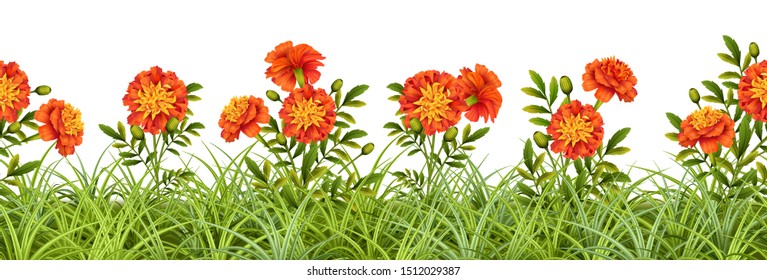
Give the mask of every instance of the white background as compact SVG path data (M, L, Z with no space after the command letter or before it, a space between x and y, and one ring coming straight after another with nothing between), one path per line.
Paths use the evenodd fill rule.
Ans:
M187 152L204 153L201 141L218 145L233 155L252 141L243 135L235 144L226 144L219 136L218 115L232 96L250 94L262 97L267 89L280 89L264 77L266 53L285 40L309 44L326 57L318 85L327 89L335 78L344 78L346 91L356 84L370 84L370 90L361 98L369 104L363 110L351 110L379 151L390 141L381 125L393 120L399 104L385 99L392 94L385 85L403 81L419 71L431 69L447 71L457 76L460 68L481 62L495 72L502 82L503 105L488 137L478 142L474 160L487 156L484 171L519 163L524 140L539 128L526 121L533 116L520 110L527 105L541 101L521 93L520 88L534 85L528 75L529 68L538 71L547 82L552 76L570 75L575 87L572 97L594 104L593 92L584 93L580 87L585 65L596 58L615 56L629 64L638 79L638 95L633 103L621 103L616 98L601 107L607 138L623 126L633 128L625 143L633 151L614 160L621 168L633 163L646 167L675 167L667 152L677 152L681 147L662 136L673 129L666 119L665 112L674 112L683 118L695 108L686 95L691 86L705 92L699 81L718 78L719 73L735 69L718 59L716 52L727 52L721 36L729 33L741 46L746 54L749 41L762 42L767 53L763 14L767 4L756 1L649 1L630 3L611 1L528 1L513 2L469 1L266 1L249 3L230 1L201 2L191 1L3 1L0 5L0 60L18 62L29 78L32 88L45 83L54 89L48 97L31 96L30 109L36 109L50 97L66 100L82 110L85 124L84 144L75 149L86 163L93 163L110 141L97 126L126 120L128 112L121 100L134 75L155 65L174 71L185 83L200 82L205 88L198 92L204 102L191 103L195 120L207 125L202 138ZM23 161L39 158L40 149L49 147L50 143L37 143L20 151ZM267 100L272 116L277 116L278 104ZM59 159L55 153L48 160Z

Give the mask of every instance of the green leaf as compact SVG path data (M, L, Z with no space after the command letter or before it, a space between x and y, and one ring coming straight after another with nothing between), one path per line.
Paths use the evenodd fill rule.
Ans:
M19 160L19 155L17 154L15 154L10 160L8 164L8 166L7 173L9 174L13 172L18 166Z
M726 81L722 82L722 85L731 90L738 90L738 83L737 83L730 81Z
M750 122L751 118L744 118L740 124L738 135L738 150L739 148L738 155L743 156L747 149L753 133L751 130Z
M546 100L546 97L542 92L537 89L530 87L526 87L521 89L524 93L530 96Z
M464 142L464 144L470 135L471 131L471 125L467 123L462 132L462 142Z
M188 85L187 84L186 91L187 89L187 93L191 93L195 91L199 90L203 88L200 84L196 83L192 83Z
M631 129L629 128L623 128L619 130L610 138L606 147L606 152L610 153L609 152L627 137Z
M343 145L343 142L350 141L350 140L359 138L364 137L368 135L365 131L357 129L350 131L344 135L342 139L340 141Z
M138 164L142 162L141 160L124 160L124 161L120 163L125 166L133 166Z
M352 124L356 124L356 122L352 115L349 114L344 112L338 112L335 114L339 117Z
M485 128L481 128L473 133L468 137L464 143L468 143L473 142L481 138L489 132L490 128L488 127L483 127Z
M533 157L534 155L532 147L532 141L528 138L525 143L524 149L523 152L523 159L524 163L528 170L529 170L533 173Z
M725 53L719 53L717 54L721 60L727 63L740 67L739 63L730 55Z
M137 154L129 152L120 152L119 155L120 157L125 158L132 158L137 156Z
M361 107L366 106L366 103L362 101L358 100L352 100L342 105L345 106L357 108Z
M609 173L604 173L602 183L607 182L621 182L626 183L631 181L630 177L626 174L622 172L613 172Z
M540 126L547 127L550 125L550 121L543 118L538 117L534 117L529 120L532 124L538 125Z
M672 141L677 142L679 141L678 137L678 133L674 133L672 131L671 133L667 133L666 132L665 137Z
M15 169L7 173L6 177L13 177L22 175L30 172L34 170L40 166L40 162L39 160L35 160L35 161L28 162Z
M126 131L125 127L122 122L118 122L117 125L118 130L119 134L121 137L121 139L126 139Z
M549 105L552 105L553 103L557 98L559 90L558 86L558 82L556 78L554 77L552 77L549 85L550 89L549 101Z
M546 92L545 88L545 84L542 79L540 75L536 72L532 70L529 70L529 73L532 80L536 85L540 91L541 93Z
M390 129L398 131L403 131L403 129L398 123L392 122L387 122L383 127L387 129Z
M546 152L539 154L533 164L532 172L537 172L540 168L544 162L546 153L544 153Z
M108 126L103 124L99 124L99 127L102 132L108 136L116 140L123 141L124 141L124 137L123 139L115 130Z
M723 73L717 78L722 79L741 79L742 76L739 73L731 71L728 71Z
M741 70L745 70L749 65L751 63L752 57L750 55L746 55L743 61L743 63L741 67L740 68Z
M735 66L740 66L737 62L740 61L741 52L736 42L730 37L726 35L723 35L723 38L727 47L732 55L732 56L736 62Z
M695 149L688 149L690 148L682 150L678 153L675 159L677 161L681 161L685 159L687 157L694 154L698 153L699 152Z
M722 184L728 186L729 186L728 178L717 169L713 169L712 171L711 169L711 173L716 180L717 181Z
M465 168L465 164L461 163L462 162L452 161L447 161L444 163L451 167L456 168Z
M711 81L705 80L707 81L702 81L702 84L720 100L724 101L724 94L721 88L715 83Z
M202 123L198 122L193 122L195 123L192 123L188 126L186 127L185 131L187 131L199 129L204 129L205 127Z
M542 106L536 105L529 105L525 107L524 106L523 111L530 113L536 114L547 113L551 113L548 109Z
M545 172L547 173L543 173L536 181L536 185L540 185L540 184L550 180L557 176L555 172Z
M671 124L678 130L680 130L680 125L682 121L680 117L677 116L677 115L670 112L667 112L666 115Z
M404 89L404 86L398 83L392 83L388 85L387 88L391 90L401 94Z
M369 87L368 85L358 85L351 89L346 95L342 104L346 105L346 104L350 102L365 92Z
M628 153L630 150L630 148L626 147L616 147L606 152L606 155L622 155Z
M703 100L707 102L719 104L724 104L724 101L719 99L720 98L710 95L706 95L701 97L702 99Z
M519 191L523 194L529 197L532 197L536 195L535 191L533 189L526 185L520 182L518 182L516 186Z
M765 167L765 165L760 162L756 162L757 169L763 182L767 179L767 167Z
M688 167L694 166L706 162L700 159L688 159L690 160L685 160L682 164L683 166Z
M187 95L187 98L188 100L193 102L202 100L202 98L196 95Z
M523 169L519 167L517 167L516 170L519 175L525 179L530 180L534 180L534 178L530 173Z

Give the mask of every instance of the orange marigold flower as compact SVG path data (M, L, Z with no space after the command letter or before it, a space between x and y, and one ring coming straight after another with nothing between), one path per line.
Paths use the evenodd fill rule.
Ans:
M602 102L606 102L610 101L613 95L617 93L619 100L626 102L632 102L637 94L635 87L637 80L629 66L620 60L611 57L600 60L596 59L585 66L586 72L582 75L583 83L583 90L588 91L596 89L595 97Z
M336 107L334 101L323 89L319 88L315 90L310 84L306 84L303 88L294 89L291 93L284 101L283 106L278 115L284 123L283 134L288 137L295 136L297 141L308 144L314 142L325 140L333 129L336 119Z
M699 110L696 110L683 121L681 122L680 127L682 131L677 136L680 145L690 148L694 146L699 142L703 153L710 154L716 152L719 148L718 143L725 147L730 147L733 143L735 135L733 120L726 114L719 110L714 110L711 106L707 106Z
M767 110L764 109L767 105L767 61L763 61L747 68L738 85L738 96L740 108L754 119L763 122L767 122Z
M143 71L136 76L134 80L130 83L126 94L123 98L123 104L129 108L127 109L131 112L127 119L128 124L141 126L143 130L152 134L157 134L166 131L166 124L171 118L176 117L179 121L185 118L188 105L186 86L182 80L178 79L175 73L171 71L163 72L160 67L154 66L148 71Z
M220 128L222 128L221 137L227 142L232 142L239 138L240 132L251 138L255 136L262 130L258 123L268 123L270 119L268 112L268 108L264 106L263 99L252 96L233 97L229 104L225 106L218 123Z
M24 71L20 70L18 64L14 62L5 63L0 59L0 113L2 113L2 118L11 123L16 122L18 115L18 111L28 107L29 103L30 86L28 84L28 78Z
M493 122L499 111L502 101L502 97L498 89L502 84L494 72L488 70L486 66L476 63L474 72L468 68L464 68L460 70L461 74L457 79L457 89L461 98L465 100L468 107L465 115L470 121L477 122L481 115L486 123L489 119Z
M400 107L400 111L406 114L404 125L409 128L411 119L415 118L419 120L423 126L423 130L426 135L432 135L438 132L443 132L460 121L461 115L466 109L466 103L461 98L456 89L456 79L451 75L447 73L434 70L418 72L416 75L407 79L402 94L399 99Z
M321 75L319 71L317 71L317 67L325 65L318 60L326 59L320 53L310 46L306 44L293 45L292 41L287 41L276 46L274 50L268 53L264 61L272 65L266 69L266 78L271 78L274 83L279 86L285 91L290 92L296 87L297 79L295 73L299 68L302 72L305 84L313 84L318 81Z
M62 100L50 99L47 104L41 105L40 109L35 112L34 119L44 124L38 128L38 132L41 139L45 141L56 140L56 148L62 156L74 154L75 147L82 143L82 139L84 127L80 110L67 103Z
M564 153L565 157L573 160L585 157L593 156L603 140L604 135L603 122L601 115L589 104L584 106L577 99L568 104L562 105L552 117L551 123L547 128L547 132L552 138L551 151L558 153Z

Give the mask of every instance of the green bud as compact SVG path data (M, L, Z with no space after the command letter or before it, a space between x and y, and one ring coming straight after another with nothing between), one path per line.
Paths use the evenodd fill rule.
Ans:
M130 131L134 139L139 140L143 140L144 138L144 132L142 128L136 125L132 125L134 126L131 126Z
M364 155L367 155L373 152L375 146L373 143L369 143L365 145L364 145L361 152L363 156Z
M410 128L416 133L421 133L423 128L421 123L418 119L414 118L411 118L410 121Z
M332 92L336 92L340 91L343 85L343 80L341 79L337 79L332 83L331 88Z
M454 141L458 133L458 129L454 126L452 127L451 127L445 132L444 137L444 141L449 142Z
M759 54L760 53L758 45L754 42L751 42L749 46L749 53L752 57L756 58Z
M698 104L700 100L700 95L696 88L691 88L689 91L689 97L692 102L696 104Z
M285 146L287 142L287 140L284 134L283 133L279 133L276 135L276 139L279 144Z
M533 139L535 143L538 147L542 149L546 149L548 147L549 137L549 136L539 131L536 131L533 136Z
M560 79L560 87L563 93L564 93L567 95L568 95L572 92L573 88L572 82L570 78L567 76L562 76Z
M280 101L280 97L278 93L276 91L272 90L267 90L266 95L269 100L274 101Z
M49 86L45 85L40 85L42 86L38 86L34 91L36 93L41 96L43 96L47 95L51 92L51 88Z
M169 132L174 132L177 128L179 124L179 120L175 117L172 117L166 124L166 130Z
M21 124L18 122L13 122L8 128L8 132L11 133L15 133L19 131L21 127Z

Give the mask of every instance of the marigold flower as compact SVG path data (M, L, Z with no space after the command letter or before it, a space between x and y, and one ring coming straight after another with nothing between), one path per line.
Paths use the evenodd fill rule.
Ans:
M738 85L738 96L740 108L754 119L763 122L767 122L767 110L764 109L767 105L767 60L766 60L747 68Z
M595 97L602 102L606 102L610 101L613 95L617 93L619 100L626 102L632 102L637 94L635 87L637 80L629 66L620 60L611 57L600 60L596 59L585 66L586 72L582 75L583 83L583 90L588 91L596 89Z
M498 89L502 84L494 72L488 70L486 66L479 64L475 64L475 71L465 68L460 70L461 74L457 79L457 90L462 99L466 100L467 105L466 118L476 123L481 115L487 123L488 119L493 122L499 111L502 101L502 97Z
M418 119L422 124L424 133L431 136L437 132L444 132L450 127L454 126L460 119L462 114L466 109L466 103L460 97L456 89L456 79L451 75L447 73L434 70L418 72L415 76L407 79L403 90L399 100L400 105L400 111L406 114L404 122L405 126L410 127L410 120L414 118Z
M558 153L564 153L565 157L573 160L585 157L593 156L598 148L602 143L604 136L603 121L601 116L592 106L588 104L584 106L577 99L568 104L562 105L552 117L551 124L547 127L547 131L553 141L551 145L551 151Z
M128 86L127 93L123 98L123 104L129 108L127 109L131 112L127 119L128 124L141 126L147 133L156 134L166 131L166 124L173 116L182 121L185 118L188 105L186 86L182 80L178 79L175 73L171 71L163 72L160 67L154 66L148 71L141 71Z
M266 69L266 78L271 78L274 83L279 86L285 91L290 92L296 87L297 78L296 80L295 70L301 69L306 84L313 84L318 81L321 75L317 68L325 65L318 60L326 59L320 53L310 46L306 44L293 45L292 41L287 41L276 46L274 50L268 53L264 61L272 65Z
M268 112L268 108L264 106L263 99L252 96L233 97L229 104L225 106L218 123L220 128L222 128L221 137L227 142L232 142L239 138L240 132L251 138L255 136L262 130L258 123L268 123L270 119Z
M28 78L24 71L20 70L17 63L13 62L5 63L0 59L0 112L3 116L1 117L11 124L17 120L19 111L29 106L29 101L30 87L28 83Z
M707 106L695 111L679 124L682 131L677 136L680 145L690 148L694 146L699 142L703 153L710 154L716 152L719 148L718 143L725 147L730 147L733 143L735 135L733 120L726 114L719 110L714 110L711 106Z
M282 120L284 124L283 132L286 137L291 137L295 136L297 141L308 144L314 142L325 140L333 129L336 119L336 107L334 101L323 89L319 88L315 90L310 84L306 84L303 88L294 89L291 93L284 101L283 106L278 115Z
M56 148L62 156L74 154L75 147L82 143L82 139L84 127L80 110L67 103L62 100L50 99L47 104L41 105L40 109L35 112L34 119L44 124L38 128L38 132L42 140L47 141L56 140Z

